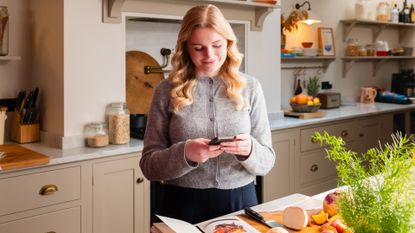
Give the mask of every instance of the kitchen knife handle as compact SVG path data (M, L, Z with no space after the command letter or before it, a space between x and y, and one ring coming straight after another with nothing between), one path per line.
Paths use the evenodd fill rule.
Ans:
M244 209L245 214L253 218L262 222L264 222L263 217L262 215L261 215L257 212L248 207Z

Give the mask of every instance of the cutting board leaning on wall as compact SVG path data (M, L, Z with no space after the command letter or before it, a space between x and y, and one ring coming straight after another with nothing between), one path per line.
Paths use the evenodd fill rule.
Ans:
M126 54L126 98L127 106L131 114L147 114L149 111L153 95L155 88L164 78L163 73L156 73L144 74L144 66L148 65L152 67L161 67L158 63L153 57L148 54L144 52L138 51L127 51Z

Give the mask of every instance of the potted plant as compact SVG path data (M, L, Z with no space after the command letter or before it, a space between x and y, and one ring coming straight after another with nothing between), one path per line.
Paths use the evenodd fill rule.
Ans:
M408 137L398 134L392 135L392 143L370 149L367 152L360 155L346 148L345 143L341 137L330 136L326 131L322 134L317 132L312 138L327 146L327 159L336 162L336 167L338 175L338 184L345 187L341 193L338 201L339 215L348 226L356 233L369 233L373 232L380 233L406 233L415 232L415 151L415 143Z
M307 88L307 94L310 96L316 97L318 94L320 86L319 83L319 78L318 76L314 76L309 78L306 88Z

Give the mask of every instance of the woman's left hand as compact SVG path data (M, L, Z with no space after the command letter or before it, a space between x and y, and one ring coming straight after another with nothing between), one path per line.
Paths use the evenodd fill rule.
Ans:
M226 152L226 153L239 155L244 156L249 156L251 152L251 148L252 144L251 136L248 134L240 134L235 136L235 140L230 142L223 142L220 144L221 148L221 150Z

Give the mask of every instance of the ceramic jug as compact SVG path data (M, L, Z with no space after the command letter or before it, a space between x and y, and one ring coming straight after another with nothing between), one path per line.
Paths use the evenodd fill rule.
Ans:
M361 90L360 102L363 103L373 103L375 102L375 98L377 94L377 92L375 88L367 87L362 87Z

